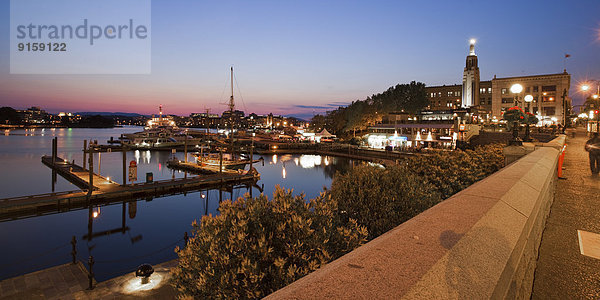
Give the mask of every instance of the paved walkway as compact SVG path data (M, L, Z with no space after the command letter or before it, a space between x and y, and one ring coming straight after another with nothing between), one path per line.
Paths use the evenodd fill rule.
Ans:
M87 271L82 263L61 265L0 281L0 300L17 299L135 299L143 298L150 299L175 299L177 295L175 289L169 285L170 275L170 270L177 266L177 260L172 260L167 262L153 266L155 271L150 278L150 282L144 285L140 285L140 279L135 277L135 273L133 272L98 283L94 282L94 290L88 290L88 282Z
M0 300L11 299L63 299L74 298L70 296L73 292L81 291L88 287L88 281L87 272L82 264L79 261L76 265L70 263L53 267L16 277L0 281Z
M576 138L567 138L567 146L565 158L563 176L568 179L558 181L555 198L542 237L535 275L532 299L600 299L600 235L596 236L593 234L600 234L600 176L592 176L589 168L588 153L584 151L584 145L588 135L583 131L578 131ZM578 230L592 233L582 235L583 239L579 238ZM589 257L595 253L599 254L597 258Z

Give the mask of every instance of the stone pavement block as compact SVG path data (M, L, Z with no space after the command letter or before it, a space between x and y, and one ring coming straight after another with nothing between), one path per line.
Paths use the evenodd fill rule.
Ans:
M549 224L558 224L575 229L579 229L593 232L600 233L600 209L597 208L589 210L581 207L576 207L558 202L553 205L550 216L547 222Z
M547 224L544 233L543 247L540 247L540 256L549 256L574 263L579 261L584 264L591 266L594 266L600 269L600 260L592 258L587 256L581 255L577 233L575 229L554 224Z
M503 178L501 177L491 178L487 178L473 184L467 189L462 192L464 194L481 197L491 198L495 199L499 199L518 182L519 178Z
M522 214L526 216L530 216L538 200L540 193L533 188L527 184L522 181L519 181L514 184L512 188L506 191L501 200Z
M555 259L553 256L540 256L536 272L532 299L600 299L600 269L584 264L576 263L569 261ZM561 278L566 280L556 280Z
M550 171L550 168L545 167L540 165L534 165L528 169L528 170L520 180L528 184L536 190L541 191L546 183L549 181L549 177L555 173Z

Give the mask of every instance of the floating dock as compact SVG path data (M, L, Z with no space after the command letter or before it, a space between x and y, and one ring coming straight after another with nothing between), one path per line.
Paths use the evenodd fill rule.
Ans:
M121 185L102 176L92 173L93 179L93 190L89 193L89 180L90 172L82 167L59 157L43 156L42 162L70 182L87 191L70 191L0 199L0 222L3 221L84 208L90 205L100 205L123 201L129 199L151 198L163 195L178 194L196 190L220 188L228 186L244 185L248 186L254 184L261 177L257 172L247 172L247 174L233 173L220 173L182 178L156 181L148 183L140 183Z

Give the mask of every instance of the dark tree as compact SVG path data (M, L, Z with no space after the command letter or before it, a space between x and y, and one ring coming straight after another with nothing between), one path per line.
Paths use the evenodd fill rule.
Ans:
M0 124L19 124L21 121L19 116L16 110L10 107L1 107L0 110Z

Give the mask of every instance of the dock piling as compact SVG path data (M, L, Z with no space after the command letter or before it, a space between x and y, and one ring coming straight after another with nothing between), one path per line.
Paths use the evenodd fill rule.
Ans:
M219 174L223 173L222 172L223 166L223 151L224 150L220 149L219 156Z
M127 185L126 162L127 158L126 157L126 148L124 144L122 146L122 176L123 186L125 186Z
M83 151L83 169L86 169L86 159L87 151L86 153L87 149L87 140L84 140Z
M187 152L188 142L188 138L187 133L186 131L184 146L184 160L187 164L188 161Z
M76 264L76 257L77 253L76 246L76 237L74 236L72 236L71 245L72 243L72 249L71 253L72 257L72 263L75 264Z
M94 275L93 270L94 260L93 256L89 256L88 262L89 268L88 276L89 282L89 284L88 289L91 290L93 289L93 279Z
M54 137L52 140L52 163L54 164L56 162L57 154L57 137Z
M89 150L89 179L88 196L91 196L93 189L93 174L94 176L93 169L93 147L94 146L90 145Z

